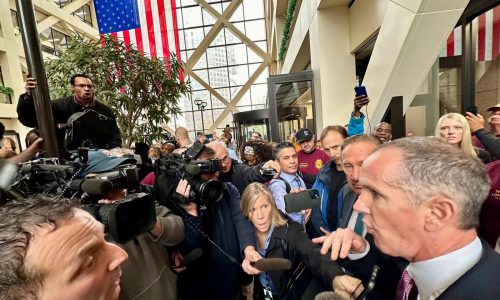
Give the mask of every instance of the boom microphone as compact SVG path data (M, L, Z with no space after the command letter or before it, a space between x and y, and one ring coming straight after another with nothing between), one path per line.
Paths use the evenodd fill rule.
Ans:
M291 269L292 265L292 263L290 260L282 258L263 258L255 262L251 262L251 265L257 269L264 272L283 271Z
M113 189L113 184L111 181L104 179L87 179L81 184L81 188L84 193L91 195L99 195L106 194L112 191Z

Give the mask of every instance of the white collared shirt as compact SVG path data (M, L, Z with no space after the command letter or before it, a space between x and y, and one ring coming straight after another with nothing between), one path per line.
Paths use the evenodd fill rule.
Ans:
M407 270L415 282L418 289L419 295L418 299L423 300L432 300L438 297L449 287L477 263L480 259L482 255L482 245L480 240L477 236L474 241L464 247L447 254L424 261L412 263L407 267Z

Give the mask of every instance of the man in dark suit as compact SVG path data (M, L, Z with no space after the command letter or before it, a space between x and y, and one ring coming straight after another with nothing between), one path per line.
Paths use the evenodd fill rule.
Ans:
M497 299L500 294L500 286L498 282L498 270L500 270L500 255L496 253L483 241L478 238L476 230L482 204L489 192L490 184L486 171L480 160L472 157L458 148L451 147L441 139L433 138L406 138L387 143L364 161L359 182L362 188L362 192L353 208L364 215L363 220L369 233L373 235L376 246L383 252L394 257L404 257L409 263L401 277L395 299L477 299Z

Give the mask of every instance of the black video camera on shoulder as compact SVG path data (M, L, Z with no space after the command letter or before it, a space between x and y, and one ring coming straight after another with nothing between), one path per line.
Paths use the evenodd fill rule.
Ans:
M197 159L203 151L206 146L196 141L183 155L169 154L163 154L161 158L157 161L155 173L156 175L155 189L157 196L157 200L163 205L171 208L170 199L179 204L186 204L189 202L197 202L201 204L213 204L221 200L223 196L224 186L222 182L215 180L203 180L200 175L207 174L212 174L221 170L222 165L220 159L200 160ZM191 192L189 197L182 197L175 193L175 189L181 179L186 179L191 187Z

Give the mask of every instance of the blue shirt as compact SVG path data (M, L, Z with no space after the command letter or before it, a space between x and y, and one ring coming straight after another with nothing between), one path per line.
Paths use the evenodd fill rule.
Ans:
M289 216L291 220L292 220L300 224L304 225L305 219L303 214L299 212L295 213L287 213L285 209L285 205L284 196L288 194L286 190L286 184L281 180L277 179L273 179L269 185L269 189L271 192L275 201L275 203L278 209ZM285 173L281 173L280 177L284 180L289 183L292 189L306 189L306 185L302 179L298 174L293 175Z
M260 280L262 286L270 288L273 294L277 294L278 292L274 286L271 279L270 275L266 272L261 272L259 275L259 282ZM267 238L264 245L264 249L260 249L258 241L256 243L256 248L259 254L263 257L265 257L269 245L270 239L274 229L274 225L271 225Z

